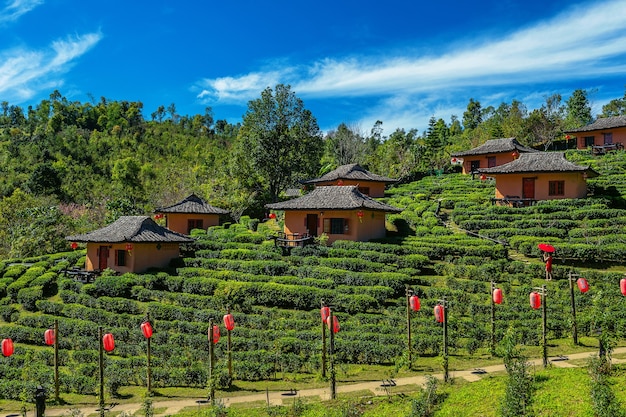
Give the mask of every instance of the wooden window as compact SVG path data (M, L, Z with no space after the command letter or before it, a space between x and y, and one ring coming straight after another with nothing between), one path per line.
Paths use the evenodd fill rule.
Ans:
M475 160L470 162L470 168L471 172L473 172L477 171L480 167L480 162L479 160Z
M347 219L339 218L324 218L324 233L329 234L345 234L347 230L347 226L348 224Z
M604 145L613 144L613 138L612 133L603 133L604 139Z
M370 188L368 187L359 187L358 189L362 194L367 195L369 196L370 190Z
M115 265L118 266L126 266L126 251L124 250L116 250L115 253Z
M593 136L585 136L584 139L584 146L587 147L591 147L595 145L595 137Z
M188 228L187 232L188 234L190 233L192 229L203 229L203 220L201 219L188 219Z
M565 181L549 181L549 195L552 196L561 196L565 194L564 191Z
M489 156L491 157L487 157L487 164L488 168L496 167L496 157L494 156Z

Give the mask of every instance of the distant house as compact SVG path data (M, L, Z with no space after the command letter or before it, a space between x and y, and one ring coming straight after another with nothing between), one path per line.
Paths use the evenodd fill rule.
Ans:
M489 177L495 178L495 199L507 202L529 204L537 200L543 200L573 198L582 198L587 196L586 179L600 175L589 167L581 166L568 161L563 152L538 152L534 153L521 153L518 159L503 165L491 168L482 168L478 170L482 180Z
M513 161L523 153L535 153L540 151L523 146L519 143L516 138L504 138L488 140L481 145L470 150L452 153L451 158L452 164L462 164L463 174L475 173L481 168L490 168L502 165Z
M303 236L318 236L325 232L329 237L329 243L338 240L367 241L372 239L381 238L386 235L385 220L386 213L400 213L401 209L379 202L360 192L357 186L319 186L304 196L291 200L265 205L268 209L284 211L284 235L294 239Z
M167 228L176 232L189 235L192 229L205 229L211 226L218 226L220 215L229 214L229 211L212 206L194 194L175 204L167 207L155 209L156 215L165 215Z
M348 164L340 166L334 170L326 174L321 177L300 182L305 185L324 186L358 186L358 190L363 194L375 198L379 198L384 197L384 192L386 185L397 182L398 180L371 173L357 164Z
M87 252L85 269L89 271L96 270L112 269L121 273L132 272L143 272L150 268L155 267L159 268L168 266L171 260L180 257L179 247L180 243L191 243L193 239L179 233L167 229L159 225L147 216L123 216L114 222L103 228L84 234L66 237L67 241L87 243Z
M592 148L597 153L603 153L607 150L623 149L626 144L626 116L614 116L616 117L599 118L594 122L586 126L564 132L567 135L572 135L576 137L577 148L580 149Z

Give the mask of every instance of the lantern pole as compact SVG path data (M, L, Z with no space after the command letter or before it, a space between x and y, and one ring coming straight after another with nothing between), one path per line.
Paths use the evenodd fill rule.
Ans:
M231 332L227 327L227 347L228 367L229 377L232 381L233 370L232 372L232 363L231 342ZM227 306L227 314L230 314L230 306Z
M59 354L58 349L58 319L54 319L54 336L55 340L54 347L54 368L55 390L54 394L55 396L55 401L58 405L60 403L59 390L59 376L58 365L59 361L58 354Z
M572 322L573 320L572 329L572 333L573 337L574 345L578 345L577 323L576 318L576 313L575 296L574 285L573 283L575 278L579 276L570 270L568 276L570 293L571 300Z
M406 284L406 306L407 328L407 349L408 367L410 371L412 368L412 361L411 340L411 325L410 298L413 294L413 290Z
M495 353L495 342L496 336L495 338L496 328L496 321L495 304L494 300L495 282L491 280L491 290L490 294L491 304L491 344L490 348L491 350L491 354L494 355Z
M328 320L329 322L330 347L329 351L330 377L330 392L331 400L336 400L336 378L334 366L334 331L333 310L330 308Z
M148 395L152 394L151 393L151 337L150 337L148 338L147 339L147 387ZM147 312L146 315L146 320L150 325L150 319L149 312Z
M326 324L324 320L322 320L322 377L325 378L326 376ZM321 301L321 308L326 307L326 304L322 298Z
M99 380L100 384L99 389L99 408L100 416L103 417L105 416L105 412L104 405L105 407L104 398L104 370L103 337L103 333L102 326L99 326L98 329L99 353Z
M211 405L215 404L214 398L215 394L213 380L214 357L213 336L213 319L209 319L209 328L208 332L209 346L209 400Z
M542 361L545 369L548 365L547 342L547 301L546 303L547 296L547 292L546 285L542 285L542 287L535 287L534 289L541 295L542 299Z
M449 382L448 361L448 340L447 317L447 311L448 303L445 297L437 301L443 308L443 358L444 378L444 382Z

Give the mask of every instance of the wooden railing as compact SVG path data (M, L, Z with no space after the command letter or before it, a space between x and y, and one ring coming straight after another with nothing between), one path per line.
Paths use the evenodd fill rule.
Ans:
M279 236L274 237L275 245L283 247L300 247L309 244L313 243L314 237L308 234L300 234L298 233L288 234L281 232L277 235Z

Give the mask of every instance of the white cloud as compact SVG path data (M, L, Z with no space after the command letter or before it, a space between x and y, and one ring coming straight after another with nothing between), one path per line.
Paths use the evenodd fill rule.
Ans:
M30 11L41 4L43 4L43 0L15 0L11 1L6 1L4 7L0 11L0 24L14 21L20 18L24 14Z
M74 61L89 50L101 40L103 34L97 33L89 33L87 34L74 36L52 42L50 48L45 50L29 50L21 48L0 52L0 92L6 100L17 101L22 101L34 96L37 92L64 83L59 75L64 73L73 65Z

